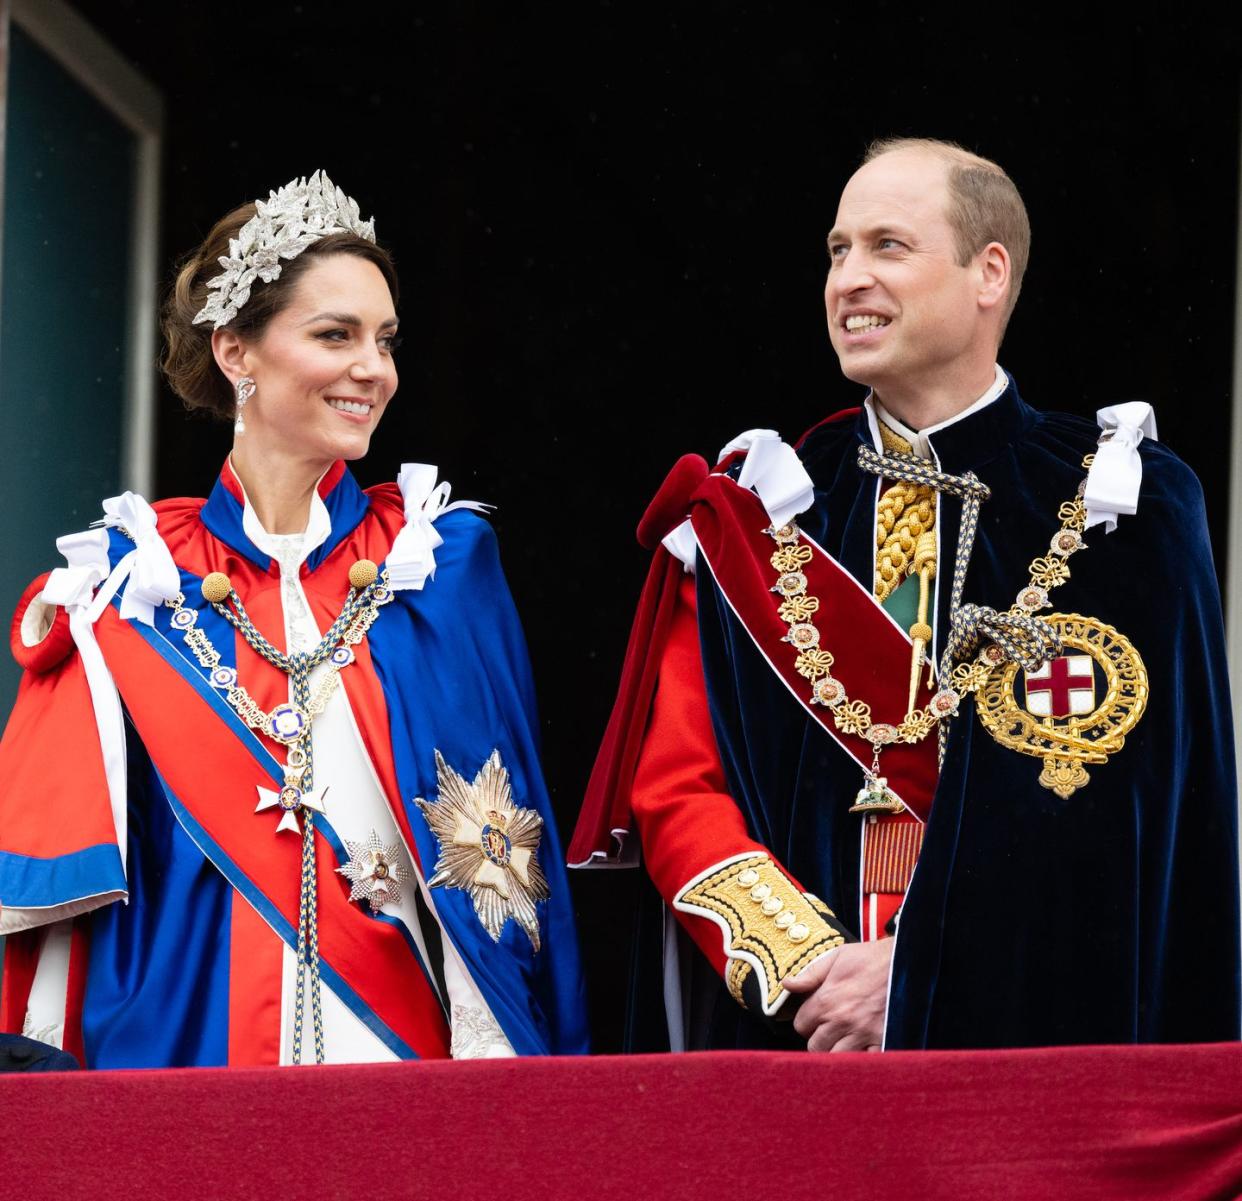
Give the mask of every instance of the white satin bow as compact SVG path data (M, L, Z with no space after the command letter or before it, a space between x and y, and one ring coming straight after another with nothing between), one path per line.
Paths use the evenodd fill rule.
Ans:
M1112 434L1100 442L1088 474L1083 498L1086 509L1085 529L1103 523L1108 534L1115 530L1119 515L1136 513L1142 477L1142 462L1137 448L1145 436L1157 441L1155 417L1151 405L1145 402L1133 401L1099 409L1097 419L1102 431Z
M444 514L457 509L469 509L483 514L495 506L468 500L449 502L452 487L446 480L436 484L438 469L435 465L408 463L402 465L397 481L403 495L405 523L394 542L386 560L390 589L395 590L409 589L421 590L428 578L434 578L435 566L434 550L443 544L443 539L432 524Z
M138 494L129 491L102 502L105 515L101 523L106 527L124 527L134 539L135 548L118 561L101 593L107 595L96 597L93 616L97 616L103 606L128 578L128 583L121 603L120 614L123 619L136 619L149 626L154 624L155 607L176 596L180 590L180 573L157 528L158 518L151 506Z
M776 430L756 429L744 433L730 442L721 452L721 459L736 450L745 450L747 454L737 481L740 487L754 489L773 525L779 528L810 507L814 499L813 485L795 450L781 439Z
M720 450L719 462L737 450L747 452L737 482L740 487L753 490L760 500L773 526L779 528L810 507L814 499L813 485L795 450L781 439L777 430L753 429L740 434ZM664 547L682 562L686 571L693 572L697 553L697 544L688 518L662 539Z
M69 565L51 571L39 598L49 604L62 606L69 610L90 608L97 586L109 576L108 535L103 529L92 529L58 538L56 544L58 550L64 557Z

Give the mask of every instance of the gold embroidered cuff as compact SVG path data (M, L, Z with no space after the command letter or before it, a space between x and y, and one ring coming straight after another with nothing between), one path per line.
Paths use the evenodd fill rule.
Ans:
M753 971L764 1015L773 1016L789 995L781 987L781 980L800 971L822 953L847 941L845 934L835 926L835 916L823 903L800 892L767 855L750 855L713 867L689 883L674 900L675 910L709 918L722 928L728 960L725 981L731 995L743 1005L743 987Z

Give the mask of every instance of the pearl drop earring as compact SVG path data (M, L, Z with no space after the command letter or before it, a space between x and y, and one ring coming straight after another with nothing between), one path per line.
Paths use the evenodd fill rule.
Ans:
M256 385L254 379L244 375L235 383L236 411L236 418L234 428L236 435L244 434L246 429L242 414L243 408L256 392Z

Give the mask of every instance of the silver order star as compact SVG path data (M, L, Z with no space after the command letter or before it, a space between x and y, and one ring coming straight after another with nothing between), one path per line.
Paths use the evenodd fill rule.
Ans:
M509 775L495 749L471 783L447 765L437 749L436 754L438 798L434 803L415 798L438 842L441 849L429 887L447 886L465 890L472 900L476 914L493 941L499 942L503 927L511 917L526 932L536 952L541 946L536 902L549 898L549 888L536 856L544 822L536 810L517 807L512 799Z
M401 885L414 877L401 859L399 843L384 844L375 830L371 830L364 842L344 841L350 858L348 862L335 870L351 882L350 901L367 900L373 913L378 913L386 903L400 904L401 898Z

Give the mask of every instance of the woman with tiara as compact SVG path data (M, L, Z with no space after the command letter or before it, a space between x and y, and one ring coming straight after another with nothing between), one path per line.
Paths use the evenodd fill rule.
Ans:
M71 1052L87 1067L270 1064L585 1052L583 993L569 895L538 755L537 719L524 639L500 567L495 538L475 502L451 501L433 466L406 464L397 482L362 491L345 465L360 458L397 387L397 272L356 203L318 172L224 216L182 268L164 308L166 378L186 405L236 422L233 449L209 498L147 502L130 492L106 501L95 528L57 541L67 563L26 590L13 625L13 649L26 674L0 750L0 933L7 934L0 1025Z

